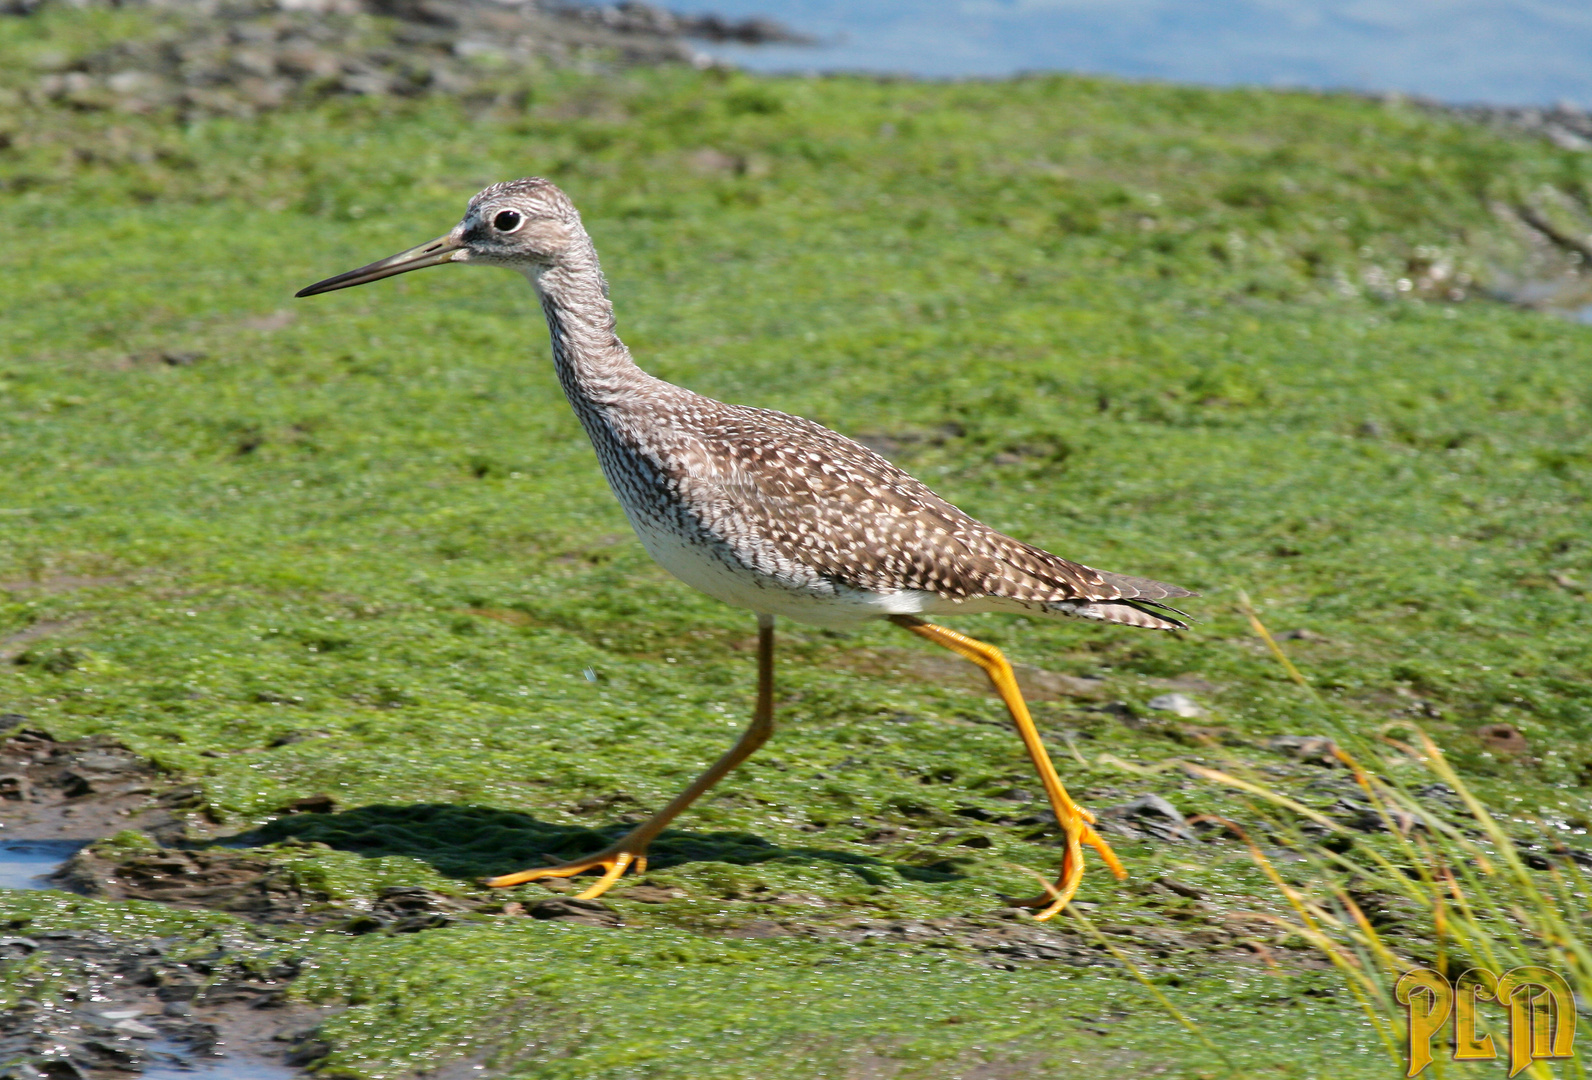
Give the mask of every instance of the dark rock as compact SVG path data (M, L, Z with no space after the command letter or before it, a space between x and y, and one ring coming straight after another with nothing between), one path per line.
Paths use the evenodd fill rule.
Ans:
M1431 829L1423 816L1397 806L1384 805L1385 816L1370 804L1356 797L1345 796L1338 799L1329 810L1351 827L1363 832L1386 832L1390 821L1399 833L1406 835L1415 828Z
M1154 726L1147 723L1131 705L1122 701L1113 701L1104 705L1090 708L1087 711L1107 714L1114 717L1131 730L1146 730Z
M1156 879L1157 883L1175 893L1186 898L1198 900L1204 899L1205 895L1203 891L1166 876L1162 876Z
M1511 724L1506 723L1485 724L1475 730L1475 735L1488 750L1507 756L1516 756L1529 752L1530 746L1522 733Z
M189 810L201 808L205 803L205 797L202 789L194 785L185 785L170 789L160 795L156 801L162 807L177 810Z
M1099 813L1100 824L1113 826L1114 830L1133 838L1148 836L1165 840L1193 840L1194 836L1182 814L1166 799L1158 795L1147 793L1138 796L1127 803L1108 808Z
M413 933L425 930L442 928L452 925L456 920L448 915L437 912L425 914L406 918L395 921L389 929L394 933Z
M206 1006L229 1002L247 1002L250 1007L257 1008L268 1006L280 998L282 992L279 988L237 979L219 979L206 987L196 1000Z
M1331 767L1340 764L1335 756L1337 748L1333 740L1324 736L1283 735L1269 739L1266 744L1269 749L1290 756L1307 763L1324 765Z
M347 933L356 935L384 931L390 925L388 921L370 914L361 914L350 918L338 928Z
M95 789L90 779L86 776L74 770L69 770L60 774L57 785L67 798L79 798L93 793Z
M295 744L313 739L329 737L329 732L317 730L294 730L278 736L267 745L272 748L277 748Z
M553 897L537 901L529 910L532 917L545 920L562 919L600 925L617 925L621 920L619 914L599 900L568 897Z
M1554 854L1570 859L1578 866L1583 868L1592 867L1592 852L1579 848L1574 848L1564 844L1560 844L1553 849Z
M292 1048L284 1060L286 1064L296 1067L311 1066L329 1055L332 1050L331 1044L318 1038L307 1038Z
M450 915L466 909L467 905L450 897L419 887L388 887L383 892L372 910L375 917L391 919L393 932L412 932L449 925L454 921Z
M685 36L716 42L730 42L752 45L777 43L804 45L816 44L816 39L795 32L773 20L760 17L732 20L715 15L675 16L652 8L668 22L659 27L657 32L668 33L667 25L672 24L674 29ZM631 4L622 6L644 7L649 5Z
M54 1080L88 1080L86 1072L72 1059L56 1057L41 1061L37 1066L40 1074Z
M83 1046L96 1059L94 1063L101 1068L109 1068L121 1071L135 1071L146 1059L145 1055L138 1049L103 1039L86 1040Z
M156 991L156 995L161 1001L172 1002L187 1002L193 1000L199 992L201 986L195 982L177 979L163 981Z
M324 794L318 794L298 799L281 808L282 813L333 813L337 806L337 802L332 796Z

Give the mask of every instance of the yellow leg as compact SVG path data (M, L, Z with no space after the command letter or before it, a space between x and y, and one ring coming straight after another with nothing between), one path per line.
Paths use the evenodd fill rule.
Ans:
M1011 666L998 649L947 628L899 614L890 621L930 641L954 651L983 669L1006 705L1039 776L1065 838L1065 850L1054 893L1023 902L1023 906L1042 908L1035 917L1042 920L1054 916L1072 899L1081 881L1084 869L1082 844L1092 846L1119 880L1128 875L1113 851L1092 827L1094 816L1071 800L1054 769L1022 697Z
M559 865L532 869L488 879L485 884L494 887L512 886L539 879L570 877L601 866L604 872L594 884L579 895L582 899L600 896L631 866L639 874L645 872L647 847L670 822L765 743L773 732L773 618L759 615L758 670L758 691L753 720L736 744L685 790L663 809L606 849Z

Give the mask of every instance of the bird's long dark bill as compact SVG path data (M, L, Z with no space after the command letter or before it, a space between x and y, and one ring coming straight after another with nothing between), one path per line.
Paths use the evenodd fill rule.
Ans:
M464 254L463 245L450 234L427 243L356 269L315 283L297 292L295 297L305 297L367 283L406 272L457 261Z

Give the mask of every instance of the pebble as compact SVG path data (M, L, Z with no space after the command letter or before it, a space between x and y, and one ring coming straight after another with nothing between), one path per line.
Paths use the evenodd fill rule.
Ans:
M1325 736L1284 735L1271 738L1266 744L1269 749L1289 755L1302 761L1330 766L1337 766L1338 762L1335 756L1336 746L1333 740Z
M1167 693L1151 699L1147 704L1152 709L1171 712L1175 715L1184 718L1198 718L1206 716L1208 712L1186 693Z

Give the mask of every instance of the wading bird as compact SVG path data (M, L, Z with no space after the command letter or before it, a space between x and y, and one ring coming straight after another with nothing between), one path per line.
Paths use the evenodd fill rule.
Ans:
M1065 907L1082 880L1084 843L1093 847L1119 878L1127 876L1108 844L1092 829L1093 815L1072 801L1052 766L1007 661L996 648L927 621L925 615L1015 611L1043 617L1073 617L1164 630L1187 628L1164 600L1194 594L1156 581L1090 569L1009 537L967 515L869 449L802 417L712 400L642 372L616 334L613 310L594 246L568 196L544 179L530 178L490 186L471 199L463 220L444 237L307 287L296 295L315 295L445 263L485 264L518 270L534 285L548 324L556 375L596 451L603 472L646 550L665 570L710 596L756 613L759 627L757 697L753 720L738 742L671 803L608 848L567 862L491 878L494 887L602 870L583 898L600 895L629 868L644 872L649 844L672 820L768 740L773 730L773 652L775 616L836 629L882 618L965 657L985 671L1008 709L1064 832L1065 852L1055 887L1028 903L1045 919Z

